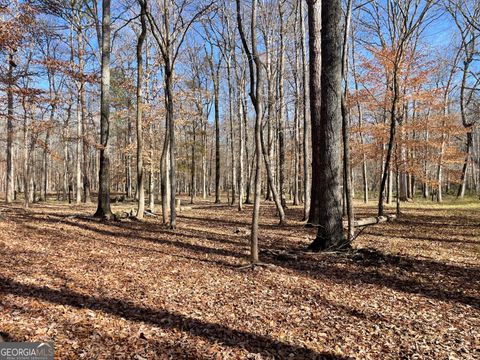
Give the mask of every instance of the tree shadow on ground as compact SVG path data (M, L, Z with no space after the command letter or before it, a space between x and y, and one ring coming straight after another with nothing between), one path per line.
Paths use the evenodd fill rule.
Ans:
M89 296L65 289L60 290L32 285L26 285L11 279L0 276L0 292L43 300L60 305L71 306L76 308L100 311L132 321L144 322L167 330L171 329L186 332L193 336L201 337L213 343L220 343L225 346L242 348L252 353L260 354L266 357L287 358L292 357L306 359L348 359L334 354L323 352L317 352L307 348L285 342L279 341L273 338L227 327L219 324L205 322L199 319L191 318L185 315L164 310L157 310L139 306L133 303L113 298L106 298Z
M232 243L240 249L246 249L248 242L238 242L216 236L218 235L208 237L202 236L202 232L197 234L195 230L187 230L185 233L181 230L172 231L161 227L153 233L158 237L145 236L140 233L143 231L140 223L139 227L132 222L110 222L106 225L113 226L123 231L115 231L93 226L87 223L76 221L73 219L68 219L68 216L58 218L52 217L46 218L38 218L38 222L43 222L55 224L63 223L63 224L78 228L82 230L91 231L106 236L115 238L120 236L127 238L142 240L153 243L169 245L199 253L212 254L223 256L237 257L242 256L240 253L224 248L214 248L173 239L173 238L188 239L194 238L201 240L217 241L221 243ZM24 218L24 226L33 228L27 217ZM101 223L101 222L89 219L91 222ZM148 225L150 228L150 224L144 224L143 226ZM86 219L78 217L82 220Z
M411 235L394 234L392 237L405 239L410 240L415 240L431 242L451 243L456 244L454 243L461 244L475 244L480 246L480 241L461 239L453 239L444 237L422 236L415 235ZM385 237L385 234L378 231L372 231L370 230L365 233L365 235L369 235L381 237Z
M431 260L383 253L376 250L369 249L346 254L321 254L317 256L313 256L298 254L295 260L282 260L274 255L267 253L262 254L262 261L276 265L315 279L324 279L342 284L357 285L362 283L374 285L409 294L421 295L432 299L467 305L480 309L480 300L477 294L480 287L480 267L464 267ZM143 240L156 244L162 244L190 252L189 257L201 259L204 255L214 255L242 259L246 258L247 243L240 245L232 244L228 239L224 242L228 247L216 248L189 242L194 237L193 233L186 233L174 232L159 228L158 232L151 236L146 236L139 234L143 223L110 223L124 232L114 231L89 225L64 216L60 221L79 228L115 238L121 236L127 238ZM279 238L265 240L264 247L274 250L283 250L292 246L289 241ZM58 223L58 218L39 218L39 221ZM221 261L216 265L232 267L232 263L225 263ZM204 222L207 229L211 219L205 218ZM27 222L31 214L24 217ZM220 242L224 241L220 238L214 237Z
M282 261L270 254L265 254L263 261L271 262L278 266L290 269L317 279L326 279L340 283L355 285L361 283L369 284L387 288L397 291L424 296L432 299L462 304L480 309L480 297L467 294L472 293L477 294L480 287L480 267L464 267L428 260L413 258L405 256L386 254L374 249L360 249L355 252L344 254L319 254L319 256L301 256L295 261ZM346 263L352 266L341 266Z

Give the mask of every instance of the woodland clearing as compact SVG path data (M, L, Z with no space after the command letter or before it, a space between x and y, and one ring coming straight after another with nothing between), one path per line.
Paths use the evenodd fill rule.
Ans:
M249 270L238 270L248 259L248 235L251 211L238 212L234 207L204 201L178 213L178 230L172 231L161 225L160 217L147 217L144 221L130 220L103 222L91 217L95 206L49 202L35 205L26 210L16 204L2 207L0 223L0 331L3 339L13 341L54 341L56 354L61 359L94 358L101 359L124 358L136 359L191 358L201 359L288 358L303 359L392 358L473 359L479 355L480 335L480 204L462 202L437 205L417 203L405 204L400 220L366 227L355 240L351 251L310 254L304 251L316 231L301 224L302 208L290 206L286 212L288 223L279 228L272 203L262 206L260 232L260 260L268 265ZM373 208L356 203L357 217L373 214ZM114 212L128 211L135 203L121 203L113 206Z

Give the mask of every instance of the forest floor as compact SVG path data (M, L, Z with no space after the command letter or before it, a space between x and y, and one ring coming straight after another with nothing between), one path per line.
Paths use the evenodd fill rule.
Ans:
M248 261L251 206L240 213L233 207L202 202L179 213L178 229L174 232L162 226L160 217L149 217L143 221L128 220L101 222L92 218L94 206L50 202L37 204L26 210L18 204L0 208L0 341L54 341L57 359L265 359L278 358L301 359L397 359L479 359L480 353L480 202L472 203L408 203L400 220L366 227L355 241L351 252L310 254L303 251L315 235L315 230L302 227L300 207L290 207L286 213L289 224L278 228L272 203L262 207L260 235L261 260L269 266L248 270L238 269ZM358 217L374 213L373 208L357 204ZM132 210L135 204L113 204L114 211Z

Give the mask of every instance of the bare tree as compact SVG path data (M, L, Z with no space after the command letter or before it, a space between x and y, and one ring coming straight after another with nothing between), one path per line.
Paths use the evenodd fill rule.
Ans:
M462 51L463 62L461 83L460 86L460 109L462 124L466 131L465 160L462 169L460 184L456 197L464 197L465 193L467 175L467 171L473 147L473 129L477 121L476 119L470 116L473 97L475 90L480 90L480 77L471 76L471 69L474 59L478 58L479 51L478 46L478 42L480 38L480 28L479 24L480 10L480 1L476 0L449 0L446 5L448 11L451 15L461 36L461 42L460 47ZM472 77L474 81L469 81Z
M170 201L170 229L176 229L176 179L175 156L176 147L175 142L175 129L174 106L173 85L175 64L181 47L188 31L192 25L196 21L211 7L212 3L201 6L193 11L190 17L185 18L192 4L192 0L183 0L180 4L175 3L171 0L164 0L159 6L158 12L162 15L156 19L153 14L148 0L138 0L144 3L148 19L152 33L160 51L164 66L164 78L166 113L166 136L164 148L164 155L168 150L168 161L162 162L165 164L170 163L164 168L168 168L169 173ZM167 200L166 185L166 176L162 175L162 210L165 217L165 205ZM174 6L176 10L174 13Z
M244 51L247 57L250 77L250 97L255 110L255 140L254 193L254 205L252 217L252 222L250 238L250 259L252 264L256 264L259 260L258 251L258 231L261 195L261 150L262 146L261 131L261 120L263 115L262 96L262 88L263 84L262 71L262 64L257 50L256 33L257 0L253 0L251 13L250 26L251 48L248 44L246 36L243 27L240 0L236 0L237 20L238 28Z

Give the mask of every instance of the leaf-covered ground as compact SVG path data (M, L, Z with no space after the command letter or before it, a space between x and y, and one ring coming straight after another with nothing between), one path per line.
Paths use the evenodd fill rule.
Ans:
M54 340L58 359L246 359L288 358L293 359L387 359L392 358L421 359L472 359L480 357L480 205L408 205L401 220L367 227L354 242L354 251L347 253L308 254L303 251L314 236L314 229L306 229L300 224L301 208L287 209L288 225L277 227L273 205L263 206L260 238L261 260L269 265L252 270L238 270L246 262L248 254L248 225L252 214L249 206L242 214L225 205L200 204L180 212L177 231L173 232L162 226L158 217L150 217L143 221L126 220L104 223L91 218L94 207L51 203L34 205L27 211L16 205L2 208L0 212L0 337L4 340L27 341ZM373 213L373 209L358 205L359 217ZM114 205L114 211L133 209L133 204Z

